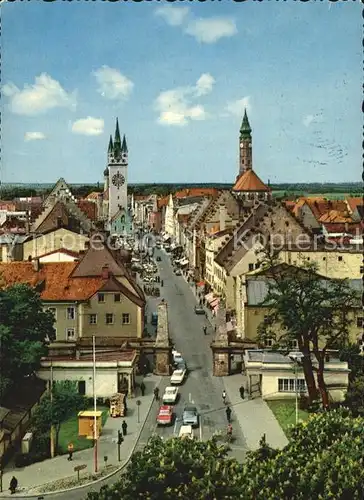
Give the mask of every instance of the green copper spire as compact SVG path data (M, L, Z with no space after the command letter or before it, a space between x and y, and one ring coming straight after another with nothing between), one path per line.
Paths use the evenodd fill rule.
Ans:
M245 108L244 115L240 130L240 137L243 139L250 139L252 130L250 126L246 110Z
M121 149L121 152L126 152L126 153L128 152L128 148L127 146L125 134L124 133L123 138Z
M113 144L112 137L110 134L110 137L108 149L108 153L112 153L113 149Z

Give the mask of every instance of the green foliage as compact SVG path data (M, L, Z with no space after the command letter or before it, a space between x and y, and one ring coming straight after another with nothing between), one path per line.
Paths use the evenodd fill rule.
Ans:
M311 416L308 421L300 424L291 431L290 442L283 450L274 450L268 446L263 436L258 451L248 453L245 463L241 465L234 459L227 458L226 449L217 445L216 441L200 442L174 438L166 441L158 437L152 438L144 450L134 455L120 481L111 486L102 487L100 493L93 492L88 494L87 500L158 500L162 498L168 500L188 499L199 500L232 499L251 500L313 500L311 499L362 500L364 492L364 446L364 418L353 419L344 409Z
M152 437L144 451L136 453L132 458L127 468L126 473L121 476L121 481L110 487L104 486L99 493L90 493L87 498L91 500L134 500L138 498L145 500L159 499L170 500L179 498L188 499L214 499L237 498L240 490L240 483L241 467L235 460L226 458L227 454L226 446L219 446L215 440L204 442L175 438L164 441L159 437Z
M52 424L55 429L55 448L58 449L59 432L62 423L79 411L84 409L87 402L83 396L78 393L77 382L67 381L54 382L52 394L53 398L51 401L51 394L47 394L41 401L39 405L34 412L32 420L32 428L36 437L43 439L45 435L49 434Z
M350 408L354 415L359 415L364 417L364 375L361 375L350 381L349 385L344 404Z
M339 356L340 360L348 362L348 366L351 371L349 376L351 381L352 380L359 376L364 375L364 357L360 355L360 347L356 344L348 344L341 348Z
M46 339L55 336L53 327L54 317L49 311L43 311L43 306L38 293L28 285L18 284L8 288L0 290L0 341L1 345L0 356L1 371L0 384L0 395L3 395L24 378L34 373L40 365L40 358L46 354Z

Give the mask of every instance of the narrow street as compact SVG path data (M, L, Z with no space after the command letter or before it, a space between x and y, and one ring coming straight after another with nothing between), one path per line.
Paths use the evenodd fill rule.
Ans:
M175 407L177 420L174 426L162 428L156 426L156 418L158 411L159 405L156 401L140 437L137 449L141 449L146 443L151 434L156 433L166 438L178 434L183 408L186 403L191 402L196 405L200 414L200 426L195 431L196 437L203 440L207 440L217 431L226 432L227 424L225 409L222 399L222 393L224 389L223 380L212 375L212 353L210 347L214 332L210 324L204 316L195 314L194 309L196 299L189 285L182 276L176 276L173 271L169 256L165 252L156 250L154 257L160 256L162 260L158 263L161 279L164 283L160 298L148 298L148 316L154 311L162 298L167 302L171 338L176 348L182 355L186 362L189 373L184 383L179 388L180 397ZM234 417L234 410L232 416L233 434L234 438L231 454L240 461L244 459L246 451L246 443L239 424ZM160 388L160 395L169 384L169 378L163 378ZM207 326L208 336L203 334L203 325Z

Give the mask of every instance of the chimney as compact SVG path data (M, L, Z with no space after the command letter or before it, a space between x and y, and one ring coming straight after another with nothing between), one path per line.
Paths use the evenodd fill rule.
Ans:
M226 206L224 205L220 205L219 210L219 215L220 231L222 231L226 229Z
M39 258L35 258L34 260L33 258L32 265L33 269L35 272L39 272L40 268L40 263Z
M61 217L57 217L57 228L61 228L62 226L62 219Z
M109 268L108 265L104 265L102 268L102 278L104 279L108 279L110 274L109 272Z

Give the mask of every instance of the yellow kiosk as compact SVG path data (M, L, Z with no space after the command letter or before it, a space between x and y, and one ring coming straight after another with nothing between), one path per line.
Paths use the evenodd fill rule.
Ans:
M94 429L95 415L96 417L96 428L97 438L100 436L102 427L102 411L80 411L78 414L78 429L79 429L78 433L80 437L85 437L88 439L94 439Z

